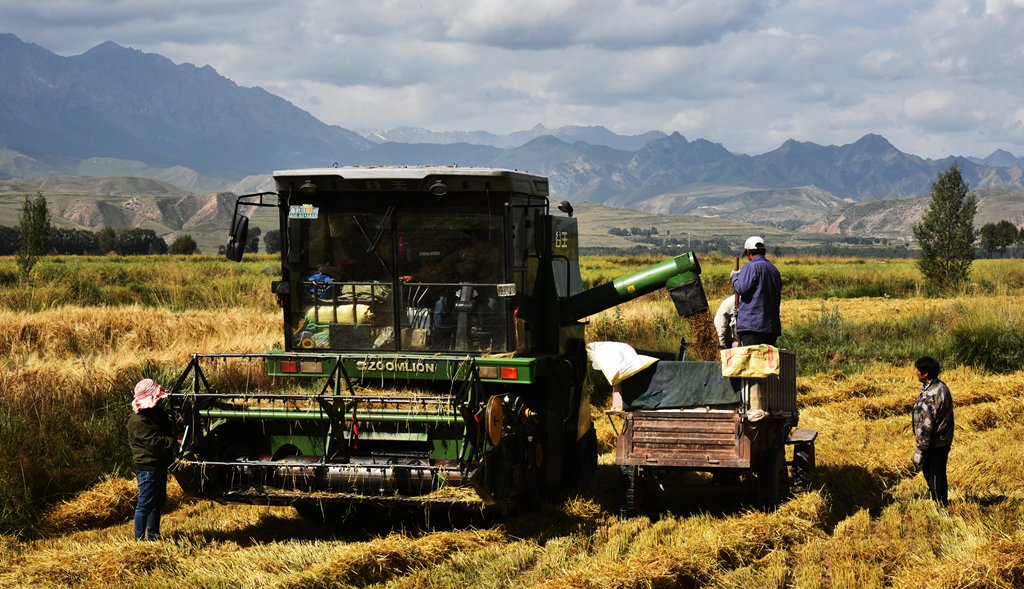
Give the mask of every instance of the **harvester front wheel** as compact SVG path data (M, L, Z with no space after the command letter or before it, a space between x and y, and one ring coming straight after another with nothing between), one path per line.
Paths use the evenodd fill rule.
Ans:
M569 444L570 452L567 453L563 468L563 476L562 487L568 489L573 489L592 479L596 473L598 456L597 449L596 429L591 425L590 429L579 439Z

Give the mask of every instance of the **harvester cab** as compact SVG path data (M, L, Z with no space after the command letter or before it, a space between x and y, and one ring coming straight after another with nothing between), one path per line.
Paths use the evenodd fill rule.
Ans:
M577 220L569 214L553 214L549 207L547 178L519 171L452 167L336 167L274 172L275 191L238 197L227 257L242 259L250 207L275 207L280 221L282 276L271 287L282 309L283 347L264 354L196 354L175 385L171 399L184 435L173 473L187 492L220 500L305 505L312 503L456 503L517 504L585 479L596 468L596 439L583 383L586 372L584 317L667 285L683 315L707 310L696 259L691 252L593 289L584 290L579 267Z

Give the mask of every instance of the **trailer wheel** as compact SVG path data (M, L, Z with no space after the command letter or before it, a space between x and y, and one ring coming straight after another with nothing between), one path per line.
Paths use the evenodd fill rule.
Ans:
M763 510L772 511L776 509L789 497L789 479L784 447L765 449L761 455L757 470L757 478L759 493L759 501Z
M815 467L815 450L813 442L808 443L799 443L794 446L794 456L792 464L792 483L794 487L804 491L810 489L812 473Z
M638 466L620 466L620 488L621 492L620 515L623 518L636 516L638 512L640 495L639 489L640 475Z

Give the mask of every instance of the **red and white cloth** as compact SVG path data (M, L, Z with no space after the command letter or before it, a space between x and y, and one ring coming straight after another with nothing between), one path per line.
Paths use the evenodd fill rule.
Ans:
M140 410L152 408L162 399L171 392L157 383L153 380L148 378L138 382L135 386L134 391L134 399L132 402L132 409L137 414Z

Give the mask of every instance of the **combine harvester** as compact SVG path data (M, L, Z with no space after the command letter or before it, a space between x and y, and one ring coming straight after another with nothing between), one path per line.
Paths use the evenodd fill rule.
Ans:
M222 501L290 505L313 514L326 505L488 505L506 507L528 504L585 480L596 468L597 451L590 404L583 385L587 367L583 318L666 286L682 316L707 310L697 258L690 252L586 291L579 268L577 222L567 201L550 211L547 179L520 171L450 167L336 167L275 172L276 191L238 196L227 255L234 261L242 260L251 207L276 207L282 236L282 279L271 284L282 310L284 348L261 354L196 354L173 386L172 411L182 430L182 443L172 472L187 493Z

